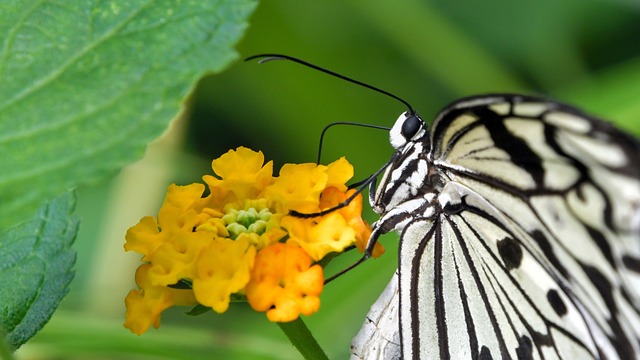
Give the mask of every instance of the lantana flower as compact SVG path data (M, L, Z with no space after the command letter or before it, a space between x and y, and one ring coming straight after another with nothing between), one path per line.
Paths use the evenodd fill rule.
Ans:
M198 183L184 186L171 185L157 217L145 216L126 233L125 250L141 254L143 263L135 274L138 288L130 291L125 300L127 308L125 326L138 335L159 324L161 312L174 305L202 305L220 313L227 311L232 298L245 298L254 310L266 313L268 319L277 322L294 321L300 314L309 315L318 310L324 281L323 268L317 263L330 253L340 253L354 244L362 251L371 232L370 227L361 217L362 199L360 194L346 206L321 216L305 218L293 215L291 211L310 214L330 209L343 202L354 193L345 184L354 175L352 167L343 157L327 166L312 164L285 164L277 176L273 176L273 162L264 163L264 154L239 146L211 162L215 175L204 175L203 179L210 193L204 197L205 185ZM373 256L379 256L384 249L377 243Z

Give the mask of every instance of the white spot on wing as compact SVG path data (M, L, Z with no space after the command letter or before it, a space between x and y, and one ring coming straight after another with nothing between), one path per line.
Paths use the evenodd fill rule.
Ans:
M543 167L545 176L544 179L544 186L549 189L560 190L566 189L575 184L581 176L580 172L575 168L570 166L565 162L543 161Z
M501 103L499 103L493 104L488 106L489 109L500 115L501 115L505 116L509 114L511 106L510 105L512 104L505 102Z
M514 105L513 113L518 116L529 117L539 117L544 111L548 110L548 106L543 103L520 103Z
M592 127L590 122L586 119L577 115L569 113L557 111L555 112L551 112L544 117L545 122L552 125L578 133L586 133L590 131Z
M622 150L614 144L605 142L589 137L581 136L569 133L562 133L562 137L560 142L562 146L571 152L575 156L580 159L584 159L587 156L602 164L611 167L621 167L627 165L627 158Z

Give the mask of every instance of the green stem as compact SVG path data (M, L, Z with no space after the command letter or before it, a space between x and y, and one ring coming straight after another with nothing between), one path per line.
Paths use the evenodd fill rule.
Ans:
M307 360L327 360L329 359L313 336L304 322L299 316L297 319L291 322L282 323L278 323L278 325L293 344L303 356Z

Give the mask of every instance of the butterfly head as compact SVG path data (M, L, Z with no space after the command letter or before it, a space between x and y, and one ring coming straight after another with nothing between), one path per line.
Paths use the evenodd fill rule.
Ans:
M425 123L415 112L407 111L402 113L396 121L390 132L390 144L397 150L405 146L410 141L421 135L422 131L425 127Z
M428 129L424 120L413 111L407 111L401 114L390 131L390 142L395 152L375 192L370 191L370 203L374 211L383 216L399 208L404 210L408 207L415 208L415 203L425 204L424 197L433 191L432 186L426 186L430 177L429 164L427 160L429 146ZM402 224L394 222L394 227Z

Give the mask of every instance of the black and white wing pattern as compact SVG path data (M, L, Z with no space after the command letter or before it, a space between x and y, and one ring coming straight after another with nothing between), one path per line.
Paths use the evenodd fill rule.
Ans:
M399 299L398 276L397 271L393 277L369 312L364 324L352 342L351 353L351 360L380 359L398 359L401 357L399 323Z
M400 337L403 359L640 359L640 145L636 140L606 123L567 106L536 97L509 95L488 95L464 99L449 106L438 115L430 130L417 115L406 112L400 117L391 131L391 142L396 151L371 203L381 217L374 225L373 241L382 233L396 229L401 235L399 261Z

